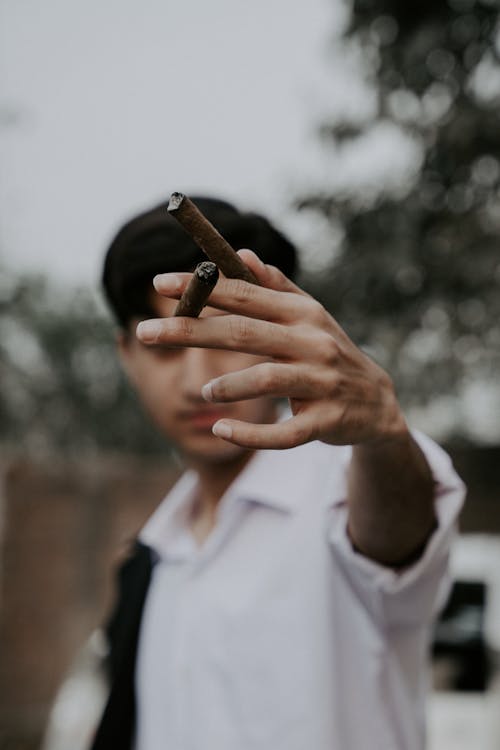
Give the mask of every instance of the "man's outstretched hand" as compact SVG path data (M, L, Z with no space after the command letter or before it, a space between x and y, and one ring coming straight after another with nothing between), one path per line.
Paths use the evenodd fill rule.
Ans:
M229 314L198 319L172 318L140 323L137 332L142 342L177 346L229 349L259 355L268 360L241 371L226 374L204 385L203 395L206 400L216 402L236 401L262 396L287 397L290 402L293 417L282 423L260 425L225 419L214 424L214 434L237 444L252 448L289 448L315 439L334 444L354 444L385 440L405 434L406 426L395 396L391 380L385 372L357 348L330 314L315 300L282 274L277 268L266 265L250 250L241 250L240 255L259 280L261 287L238 280L221 278L210 297L209 304ZM179 298L190 280L191 274L178 273L157 276L153 282L158 293L168 297Z

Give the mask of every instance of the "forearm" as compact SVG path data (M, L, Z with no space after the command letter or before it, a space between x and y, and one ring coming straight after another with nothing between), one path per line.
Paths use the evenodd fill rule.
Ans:
M436 520L434 508L434 482L426 458L409 432L405 430L400 436L385 441L364 443L354 446L348 481L349 535L356 549L366 556L384 564L397 567L410 561L418 555L435 526Z

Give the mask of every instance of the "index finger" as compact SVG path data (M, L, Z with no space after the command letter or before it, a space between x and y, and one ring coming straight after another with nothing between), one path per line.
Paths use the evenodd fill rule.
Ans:
M207 304L212 307L231 313L253 318L281 323L303 320L312 300L308 295L300 295L294 292L280 291L255 285L238 279L220 278L210 295ZM192 275L185 273L162 274L155 277L153 283L156 290L159 294L176 299L180 298L190 281Z

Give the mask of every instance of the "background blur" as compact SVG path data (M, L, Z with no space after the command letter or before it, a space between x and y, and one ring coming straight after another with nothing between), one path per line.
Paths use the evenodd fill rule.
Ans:
M112 563L179 472L168 449L142 415L125 384L114 356L113 330L98 293L101 258L114 232L130 214L168 197L173 190L211 193L267 214L301 246L303 285L323 301L354 339L392 373L411 422L447 445L471 490L453 563L457 581L454 597L435 636L435 692L430 709L432 748L494 748L498 741L500 706L496 670L500 648L500 384L497 374L500 363L500 46L499 3L495 0L353 0L268 1L250 4L241 0L128 0L78 3L59 0L1 0L0 5L0 154L3 166L0 191L0 750L37 748L56 691L82 643L102 619L110 601ZM72 706L67 701L58 721L70 723Z

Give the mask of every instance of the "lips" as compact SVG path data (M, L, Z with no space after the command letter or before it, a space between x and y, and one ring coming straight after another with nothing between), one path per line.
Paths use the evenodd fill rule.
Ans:
M210 430L215 422L227 415L222 409L201 409L195 411L183 413L184 420L193 428L201 430Z

